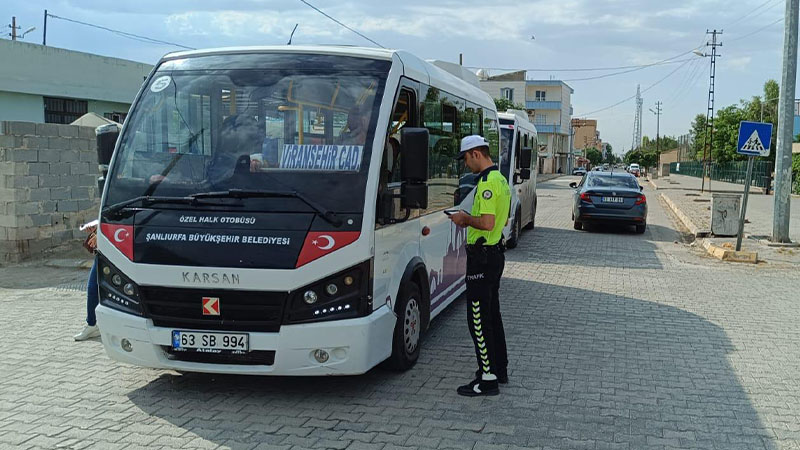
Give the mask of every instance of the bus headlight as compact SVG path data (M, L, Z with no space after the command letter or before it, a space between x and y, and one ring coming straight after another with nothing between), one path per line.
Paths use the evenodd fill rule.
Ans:
M138 288L134 282L126 277L124 274L99 255L98 267L101 267L98 274L98 279L100 303L111 308L124 312L137 315L144 315L144 310L137 293Z
M332 296L336 295L338 291L338 287L335 283L331 283L326 286L326 293L331 296Z
M363 316L373 311L371 292L371 273L372 263L370 259L362 263L290 293L287 315L285 317L286 323L298 323L345 319Z
M303 298L305 303L311 305L317 302L318 298L317 294L312 290L311 290L304 292Z

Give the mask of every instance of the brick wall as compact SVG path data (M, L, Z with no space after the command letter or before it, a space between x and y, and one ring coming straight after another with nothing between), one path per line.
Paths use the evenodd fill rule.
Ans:
M98 171L94 128L65 125L5 121L0 124L0 263L14 262L41 255L47 251L66 245L78 243L86 236L77 229L82 224L96 217L99 200L97 184Z

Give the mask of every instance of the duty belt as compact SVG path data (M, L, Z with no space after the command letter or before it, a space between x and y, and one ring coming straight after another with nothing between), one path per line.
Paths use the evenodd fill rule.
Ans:
M481 251L485 252L492 251L496 251L505 252L505 246L502 241L492 245L478 244L479 243L473 244L467 244L466 247L467 251L472 252L476 252Z

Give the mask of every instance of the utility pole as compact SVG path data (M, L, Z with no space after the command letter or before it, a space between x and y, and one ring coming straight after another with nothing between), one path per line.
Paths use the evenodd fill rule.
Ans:
M656 141L657 153L660 154L660 115L662 114L662 110L661 105L664 104L660 101L656 101L656 110L650 109L650 111L656 115L657 119L657 136Z
M12 22L10 26L12 30L10 36L11 34L12 41L16 41L17 39L17 29L21 27L17 27L16 22L16 17L12 15Z
M43 46L46 46L47 27L47 23L48 13L46 9L44 11L44 22L43 27L44 25L43 32Z
M791 153L793 125L793 105L796 86L798 33L798 8L800 0L786 0L785 17L784 22L785 26L782 77L778 110L778 128L777 135L776 156L773 228L772 241L778 243L789 243L790 206L792 159Z
M709 172L709 189L710 187L710 161L712 154L711 148L713 140L714 105L715 93L715 82L716 58L721 55L717 55L717 48L723 45L717 42L717 36L723 34L723 30L717 31L715 28L712 32L707 30L707 34L712 34L712 40L705 45L712 47L711 54L695 53L701 56L706 57L710 56L711 60L710 66L709 89L707 108L706 133L704 133L703 166L703 170L701 186L701 192L704 192L706 172Z

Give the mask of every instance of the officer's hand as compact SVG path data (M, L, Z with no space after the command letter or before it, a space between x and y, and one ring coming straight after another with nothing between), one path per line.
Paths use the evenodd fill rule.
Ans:
M467 226L467 222L470 216L463 212L460 211L456 213L449 216L450 220L456 225L463 228Z

